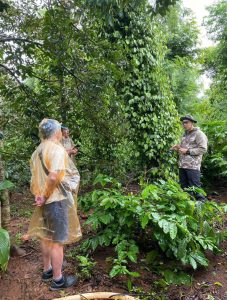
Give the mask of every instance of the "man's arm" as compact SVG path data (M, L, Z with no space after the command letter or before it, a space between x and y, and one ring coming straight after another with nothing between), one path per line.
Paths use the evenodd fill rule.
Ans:
M76 156L78 152L78 148L76 148L76 146L72 139L70 137L72 149L71 152L71 154L75 156L75 154Z
M45 192L44 190L44 195L47 200L53 192L55 188L59 185L60 182L62 177L61 172L50 172L47 178Z
M70 137L71 147L72 149L75 148L75 144L71 138Z
M37 206L41 206L45 204L46 200L50 197L54 190L59 184L61 180L62 176L61 172L50 172L47 178L45 190L43 194L44 195L36 196L35 198L35 202Z
M49 174L48 175L45 184L44 191L42 195L38 195L35 199L35 202L37 206L42 206L51 195L56 187L57 187L65 175L65 168L66 170L65 161L65 151L64 147L60 146L56 146L56 147L51 149L46 156L45 165L48 165Z
M188 150L189 154L193 156L196 156L201 155L207 152L207 138L205 134L201 132L198 132L200 133L196 135L196 140L197 146L196 148L192 148Z

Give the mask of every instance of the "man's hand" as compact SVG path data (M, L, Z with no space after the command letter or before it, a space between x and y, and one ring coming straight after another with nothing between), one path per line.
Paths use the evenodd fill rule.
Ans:
M67 151L69 155L77 155L78 151L78 149L76 148L71 148L73 149L67 150Z
M36 196L35 199L35 205L39 207L43 206L44 205L46 201L46 197L44 196Z
M178 151L180 147L180 145L178 144L173 146L169 149L172 150Z
M21 238L22 242L23 240L24 242L29 240L29 235L28 234L24 234Z
M186 155L188 151L188 150L189 149L185 148L180 147L178 151L180 152L178 153L182 153L180 154Z
M75 155L77 155L78 151L78 148L73 148L72 150L72 154Z

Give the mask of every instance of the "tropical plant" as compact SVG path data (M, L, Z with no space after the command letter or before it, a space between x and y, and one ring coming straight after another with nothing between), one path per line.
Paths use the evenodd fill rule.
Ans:
M178 184L171 180L166 182L161 180L156 184L151 184L147 186L137 195L122 193L122 189L110 188L106 188L99 190L95 190L88 196L86 196L86 208L92 209L92 213L88 218L86 224L92 227L94 233L93 237L89 238L82 244L82 248L86 251L89 249L93 251L99 246L105 246L114 245L117 255L110 276L115 276L121 274L126 274L132 276L138 276L138 272L132 272L127 268L128 262L137 262L141 241L148 249L154 242L167 257L178 261L185 265L190 264L195 270L199 265L208 266L208 260L205 255L205 251L208 249L215 252L219 252L218 245L223 237L222 227L224 211L227 207L219 205L214 202L207 202L203 203L192 198L180 188ZM221 225L218 230L213 226L214 222Z
M0 229L0 269L4 271L6 271L8 263L9 258L10 244L10 240L8 232L5 229L1 228Z
M86 280L91 278L92 277L92 273L94 268L96 264L96 262L92 261L92 259L87 256L85 256L77 255L76 258L77 259L80 272L79 274L82 278Z

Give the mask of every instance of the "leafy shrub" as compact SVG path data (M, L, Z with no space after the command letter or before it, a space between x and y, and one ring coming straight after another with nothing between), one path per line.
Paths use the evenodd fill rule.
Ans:
M83 279L90 279L92 276L93 270L96 264L96 262L94 262L89 258L86 256L77 255L76 258L79 263L78 265L80 270L80 274Z
M225 156L221 153L217 153L207 157L205 161L204 172L205 176L209 178L219 177L227 178L227 160Z
M33 150L35 145L29 144L25 138L17 137L12 138L8 137L8 138L4 143L3 149L0 149L0 153L4 162L4 167L5 177L11 181L16 184L17 187L29 184L30 178L29 159Z
M223 177L227 178L227 148L226 144L227 132L227 121L211 121L206 123L203 127L208 137L209 145L209 149L208 153L205 158L203 166L203 173L206 179L211 180L216 177Z
M196 201L190 197L190 195L183 191L177 183L171 180L166 182L161 180L156 184L151 184L145 187L140 194L136 195L130 194L123 194L121 188L104 188L100 190L95 190L90 194L86 196L86 201L81 201L82 207L87 211L92 208L92 213L86 222L94 230L95 235L87 240L82 244L82 248L86 251L89 249L94 251L98 246L104 246L115 245L115 249L117 253L117 257L114 261L114 266L110 273L111 277L121 274L126 274L132 276L140 276L135 272L130 272L127 267L128 262L137 262L138 254L140 250L140 240L146 240L146 246L152 243L157 243L161 251L168 257L176 260L180 262L184 265L189 264L195 269L200 265L205 266L209 265L204 253L207 249L215 252L219 252L218 245L223 237L223 232L213 227L214 222L222 225L223 216L225 207L212 202L204 202ZM100 175L98 180L104 184L104 179Z

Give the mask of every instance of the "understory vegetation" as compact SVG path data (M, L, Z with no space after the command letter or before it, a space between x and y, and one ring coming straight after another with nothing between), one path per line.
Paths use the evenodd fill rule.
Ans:
M162 252L170 260L180 262L175 265L175 269L181 270L182 266L191 265L192 269L196 269L200 266L208 266L208 261L205 255L205 250L210 250L216 253L220 251L218 247L221 241L226 238L226 232L224 228L225 213L227 212L227 206L218 204L212 201L206 202L197 201L191 196L180 188L178 184L172 180L165 181L160 180L155 184L151 184L144 186L138 194L129 193L121 187L120 183L113 179L100 174L94 182L95 185L100 184L100 189L96 189L92 192L80 198L80 206L84 212L88 213L88 218L85 224L91 228L92 233L91 237L85 240L81 246L81 250L85 253L92 252L99 246L114 246L117 256L113 261L113 267L110 273L111 277L122 274L136 277L140 274L136 272L131 272L128 266L130 262L137 263L139 254L141 252L146 255L146 261L153 269L153 264L156 264ZM166 270L160 267L159 273L164 274ZM183 284L187 279L186 275L182 277Z

